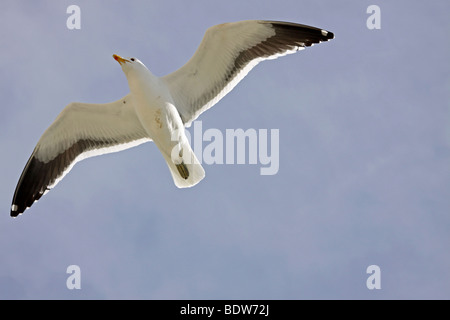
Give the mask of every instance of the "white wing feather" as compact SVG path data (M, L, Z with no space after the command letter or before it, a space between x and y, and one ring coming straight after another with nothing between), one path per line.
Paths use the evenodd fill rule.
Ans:
M254 67L263 60L274 59L287 54L293 53L306 47L322 41L326 41L333 38L333 34L325 30L299 24L273 21L249 20L213 26L207 30L202 41L194 55L186 64L176 71L164 77L174 99L177 108L186 126L196 119L200 114L214 105L237 85L248 73Z
M38 142L19 179L13 199L13 204L11 210L11 215L16 216L21 213L57 184L72 168L79 161L94 156L123 150L151 140L142 126L135 113L132 98L130 94L114 102L102 104L71 103L61 112L53 123L44 133Z

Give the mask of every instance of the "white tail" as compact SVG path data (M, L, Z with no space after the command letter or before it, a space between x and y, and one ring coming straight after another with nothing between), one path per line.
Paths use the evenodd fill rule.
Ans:
M179 188L184 188L191 187L195 185L202 180L205 176L205 172L202 166L199 162L195 154L186 139L182 139L182 152L177 151L181 149L172 150L173 155L171 156L163 152L162 153L164 157L172 175L175 185Z

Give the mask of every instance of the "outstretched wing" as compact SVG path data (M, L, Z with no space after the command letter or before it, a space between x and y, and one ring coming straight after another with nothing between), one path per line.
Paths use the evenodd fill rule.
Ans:
M135 113L132 98L130 94L114 102L102 104L71 103L63 110L52 124L44 133L37 144L21 175L14 194L11 210L11 216L16 216L22 213L44 194L53 187L69 172L76 162L94 156L123 150L135 146L150 140Z
M211 107L235 87L239 81L243 79L253 67L263 60L272 59L301 50L316 43L333 39L333 33L328 31L300 24L272 21L251 20L232 23L227 23L214 26L208 29L199 47L192 58L182 68L162 78L167 83L183 121L187 127L203 112Z

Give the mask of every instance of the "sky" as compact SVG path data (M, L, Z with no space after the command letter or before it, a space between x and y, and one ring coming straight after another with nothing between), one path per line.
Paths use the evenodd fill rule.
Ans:
M0 13L0 94L3 101L0 120L1 171L0 190L0 299L450 299L450 47L449 1L268 1L131 1L6 1ZM16 220L9 216L12 198L18 179L38 139L66 105L73 101L101 103L117 100L129 92L126 77L111 54L139 58L155 75L162 76L179 68L193 55L207 28L216 24L249 19L281 20L311 25L334 32L335 39L291 55L259 64L233 91L200 117L203 131L225 132L229 129L279 130L279 170L273 175L260 175L261 164L204 164L206 178L191 189L176 189L160 151L151 142L119 153L90 158L77 164L57 186ZM80 7L80 29L67 29L68 7L74 4ZM78 265L81 289L68 289L68 266ZM380 7L380 29L368 29L367 22L373 13L366 13L370 4ZM368 289L368 266L378 265L377 281L380 289Z

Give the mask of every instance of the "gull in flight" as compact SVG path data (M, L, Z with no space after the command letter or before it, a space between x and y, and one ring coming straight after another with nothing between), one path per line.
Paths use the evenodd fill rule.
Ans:
M22 213L58 183L72 168L77 162L90 157L123 150L151 141L155 143L166 161L175 184L179 188L192 187L204 178L205 172L195 155L185 135L184 128L189 126L200 114L214 105L229 92L261 61L275 58L298 51L314 44L334 39L333 33L319 28L293 23L273 21L251 20L217 25L208 29L196 52L186 64L176 71L163 77L155 77L138 58L123 58L114 54L114 58L120 65L128 80L130 93L117 101L101 104L95 104L74 102L67 105L41 137L33 151L19 179L13 198L10 215L15 217Z

